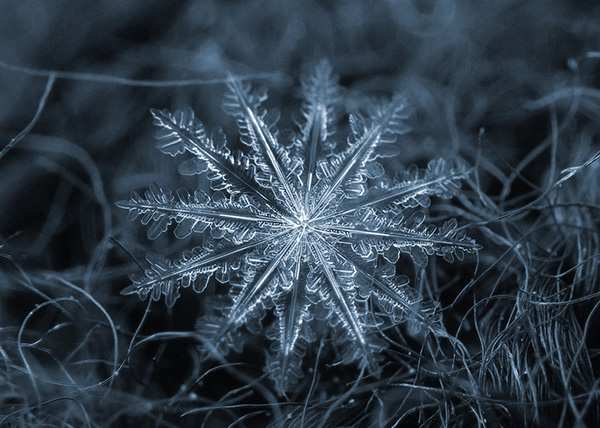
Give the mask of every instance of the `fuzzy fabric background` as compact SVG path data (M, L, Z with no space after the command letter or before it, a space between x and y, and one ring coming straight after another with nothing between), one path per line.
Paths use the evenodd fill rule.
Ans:
M449 0L317 1L16 1L0 0L0 426L5 427L204 427L598 426L600 286L598 268L600 253L600 89L600 5L593 1L453 1ZM229 74L270 91L266 106L280 109L279 138L287 142L301 115L300 78L325 59L339 79L340 102L337 143L346 144L348 113L362 110L375 98L403 92L410 106L410 132L401 136L383 165L391 177L414 165L424 168L431 159L461 160L470 172L452 199L433 198L426 217L438 225L452 216L481 249L451 263L432 255L427 266L414 266L408 253L400 255L395 267L436 314L439 334L421 331L409 322L379 325L376 373L346 359L335 330L321 329L305 346L300 378L284 391L273 381L268 328L274 313L245 326L233 352L209 351L196 322L215 308L212 298L224 287L213 277L201 295L184 288L175 306L119 294L131 283L128 276L147 269L147 253L171 258L203 240L196 235L181 241L169 233L148 241L145 228L130 221L116 203L156 183L169 188L209 188L205 176L178 176L176 161L157 150L150 109L193 109L209 130L223 127L233 147L241 147L235 121L223 112L222 101ZM374 318L380 309L368 306Z

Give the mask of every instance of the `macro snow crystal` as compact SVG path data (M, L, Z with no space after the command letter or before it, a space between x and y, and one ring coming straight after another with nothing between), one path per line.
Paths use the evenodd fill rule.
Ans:
M356 360L373 369L378 343L371 338L377 319L369 310L375 305L395 324L406 316L419 319L425 311L405 275L395 275L396 264L401 252L409 254L416 264L423 265L431 254L451 260L477 251L477 244L458 229L454 219L436 227L426 222L418 207L429 207L429 197L449 198L456 194L467 171L463 164L433 159L424 170L413 168L391 179L378 159L388 157L399 136L409 132L407 101L401 94L369 106L364 114L349 114L350 134L346 142L335 141L336 110L342 98L330 66L322 62L302 81L303 103L301 124L292 141L282 142L276 129L277 116L264 110L265 94L231 78L223 107L237 122L244 151L233 151L221 132L212 138L192 112L151 111L158 130L158 150L173 157L186 157L178 171L184 175L207 174L211 191L175 192L157 186L118 205L149 227L147 236L153 240L173 225L176 238L183 239L194 233L208 233L205 243L172 260L147 256L149 267L144 274L135 276L123 293L158 300L164 295L167 305L173 305L187 287L202 293L211 278L230 285L228 304L221 308L222 316L203 318L198 328L222 350L235 344L237 329L251 320L262 318L267 310L273 310L276 324L269 329L273 345L268 358L268 370L282 391L298 376L305 347L316 337L312 324L328 325L349 343L346 361Z

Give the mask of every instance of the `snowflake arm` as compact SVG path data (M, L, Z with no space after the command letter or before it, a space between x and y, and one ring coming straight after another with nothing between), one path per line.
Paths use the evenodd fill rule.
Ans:
M268 114L261 110L261 104L267 96L255 96L238 81L230 79L228 85L230 93L225 102L225 110L236 118L242 137L242 142L250 147L254 156L254 160L258 168L263 173L256 176L263 186L271 188L278 197L290 208L297 210L300 206L297 194L292 187L283 169L282 164L286 166L289 173L293 173L299 164L296 160L291 159L286 149L278 143L272 132L276 122L275 118L270 118L272 123L268 125Z
M322 243L313 243L311 250L313 254L317 259L327 281L328 286L320 290L321 297L326 305L330 307L349 336L359 347L358 355L362 364L364 364L373 372L377 371L375 360L372 354L363 323L356 304L357 288L353 281L354 275L353 269L349 266L332 262L336 254L326 250Z
M435 227L423 227L419 225L409 228L401 228L370 230L357 226L330 225L325 227L333 231L341 232L343 237L347 238L354 251L366 259L372 259L374 253L381 254L392 246L399 249L419 250L427 255L440 255L451 261L454 254L461 261L466 253L473 253L479 249L478 245L471 239L464 234L456 231L456 221L448 221L439 230Z
M305 197L305 205L307 205L315 179L317 164L320 152L326 150L331 153L335 145L331 138L334 133L335 108L339 100L339 90L330 65L326 62L322 62L303 80L302 85L304 100L302 112L304 121L301 127L301 136L303 145L305 149L304 187Z
M226 142L224 138L217 141L208 137L203 125L191 111L171 113L166 110L151 109L151 113L155 124L159 129L157 136L158 143L157 147L160 151L173 157L188 152L195 156L180 165L180 172L187 175L207 173L213 190L222 190L234 193L249 193L256 196L263 202L268 204L272 203L272 199L256 185L252 175L253 167L250 159L245 155L232 153L226 146Z
M247 319L248 315L252 310L258 301L264 299L269 291L269 285L272 285L271 278L283 261L290 257L290 253L294 253L295 249L299 242L300 234L288 240L284 243L283 248L278 251L268 264L257 280L252 283L245 286L235 300L229 312L227 326L238 326L244 323Z
M288 385L300 377L300 368L304 351L298 342L307 338L307 322L312 317L309 311L312 304L309 298L309 264L301 259L306 250L302 247L306 244L301 243L288 271L281 269L281 290L272 297L275 305L274 309L277 320L274 337L275 343L275 352L270 357L269 370L276 381L279 390L284 391Z
M337 247L328 243L326 240L322 243L327 246L331 252L335 253L337 258L354 267L356 274L355 279L361 290L363 297L374 295L384 310L397 321L401 320L407 315L417 321L426 325L431 325L430 314L421 308L422 304L422 300L413 289L408 286L410 282L407 276L403 275L395 275L393 264L388 264L389 269L382 268L378 269L380 275L374 275L367 272L360 260L356 260L356 255L348 254Z
M227 234L233 243L242 243L252 239L260 228L270 227L276 229L282 224L283 220L261 211L255 207L245 197L238 200L224 199L218 200L201 191L196 191L192 193L180 193L176 196L170 191L155 186L146 191L144 197L134 192L129 200L117 202L118 207L129 210L129 217L132 221L140 217L142 224L146 225L153 222L148 231L148 238L152 240L157 239L159 235L166 231L174 221L177 225L173 232L178 239L184 239L194 232L202 232L208 228L220 230Z
M220 271L222 276L226 277L233 271L238 270L240 265L238 257L260 246L265 245L286 233L282 233L274 235L239 246L229 247L218 250L210 247L202 248L198 247L191 251L183 254L176 262L161 258L146 257L150 267L141 275L131 275L132 284L121 291L122 295L138 294L142 300L150 296L157 302L163 294L168 306L172 306L180 296L179 292L180 288L187 288L194 284L194 291L200 293L205 289L205 285L212 275Z
M341 208L328 216L317 218L317 220L325 220L335 217L350 215L369 207L385 208L389 207L412 208L420 206L426 208L430 206L430 197L434 196L445 199L450 199L460 191L461 181L467 177L468 171L464 165L457 161L454 165L442 159L431 160L426 169L420 170L416 168L408 170L401 179L395 181L382 179L374 186L370 188L363 199L358 201L350 200L343 204Z
M367 124L364 120L354 117L353 122L353 134L347 150L340 155L335 155L320 164L320 171L324 184L324 189L321 194L317 196L317 201L312 211L312 216L317 217L329 206L343 184L348 184L352 187L344 189L344 194L348 197L359 197L365 193L363 177L371 175L372 168L381 168L373 164L375 157L374 152L378 145L394 142L396 135L406 133L409 129L404 125L404 121L407 117L405 97L397 95L392 101L382 106L375 108Z

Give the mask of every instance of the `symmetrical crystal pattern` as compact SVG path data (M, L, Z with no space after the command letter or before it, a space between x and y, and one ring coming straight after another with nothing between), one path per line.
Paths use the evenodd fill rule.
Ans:
M428 223L419 209L429 207L431 197L449 198L456 194L467 171L463 164L433 159L423 171L414 167L393 178L387 177L380 160L396 152L397 137L409 132L407 100L399 94L384 102L373 102L364 112L349 115L349 136L344 144L335 140L335 127L341 95L329 64L320 63L302 80L303 104L298 129L291 142L282 143L276 128L278 115L265 111L266 94L230 78L224 108L237 122L244 151L233 151L222 132L210 136L192 112L151 111L158 130L158 150L173 157L186 156L178 169L182 175L207 174L211 191L173 192L156 186L118 205L148 226L148 237L153 240L172 226L176 238L183 239L194 233L206 233L204 243L173 260L147 256L149 267L144 274L135 276L124 292L158 300L164 295L167 305L173 305L186 287L202 293L211 278L230 285L227 304L221 306L221 316L204 317L198 329L221 350L236 344L238 328L272 310L276 321L268 331L273 342L268 359L268 369L282 391L298 376L305 347L326 325L349 344L344 360L358 360L374 369L378 346L372 335L383 313L394 324L406 316L424 320L426 312L405 276L395 274L400 253L408 253L417 265L425 265L428 256L437 255L449 260L477 251L477 244L458 229L454 219L436 227Z

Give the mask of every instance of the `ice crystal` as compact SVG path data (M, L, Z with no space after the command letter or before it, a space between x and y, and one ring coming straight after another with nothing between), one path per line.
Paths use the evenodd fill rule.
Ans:
M288 144L282 144L276 129L277 115L268 113L263 106L267 95L230 78L224 108L237 122L244 151L233 151L221 132L211 137L192 111L171 113L164 110L151 110L158 132L158 150L173 157L188 155L178 169L182 175L207 174L211 191L173 192L156 186L118 205L149 227L148 238L155 239L173 224L175 237L182 240L193 233L208 233L204 243L174 260L147 256L149 267L144 274L135 276L123 293L158 300L164 295L167 305L172 306L186 287L202 293L211 278L230 285L228 303L221 308L221 317L204 317L198 329L222 350L237 344L236 330L250 321L262 318L266 309L273 309L276 321L269 334L274 343L268 358L268 370L282 390L299 375L304 348L316 337L313 325L327 325L351 344L344 356L346 361L357 360L373 369L378 347L372 335L382 312L393 324L405 317L424 320L424 310L406 275L396 275L395 267L401 253L408 253L417 265L424 265L431 254L450 260L475 252L478 246L458 229L453 219L437 227L427 223L417 207L429 207L431 196L449 198L456 194L467 171L463 164L433 159L423 171L414 167L393 178L388 178L379 159L396 152L397 137L409 132L407 100L400 94L385 102L374 102L362 113L349 115L349 137L344 145L334 140L336 115L341 96L330 66L321 62L302 81L303 105L297 133ZM381 309L375 317L371 302Z

